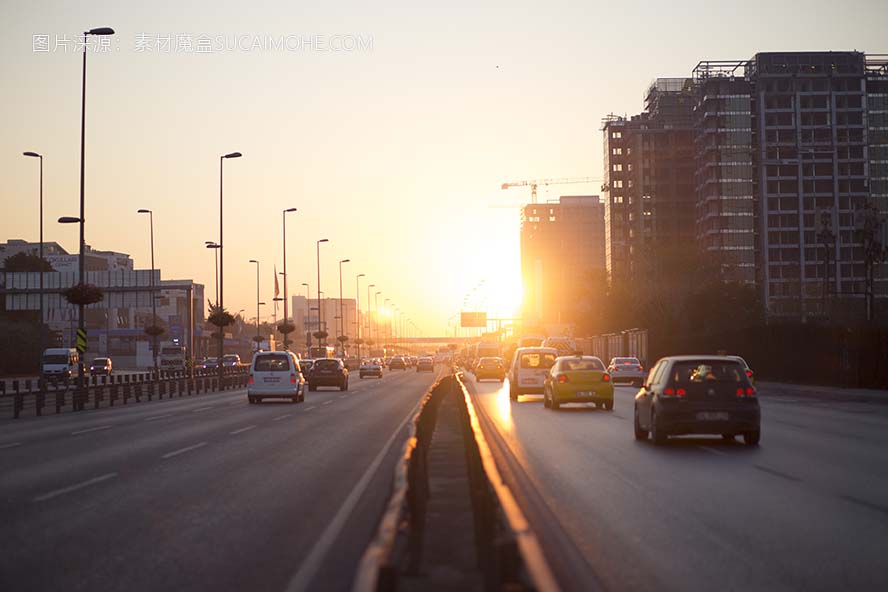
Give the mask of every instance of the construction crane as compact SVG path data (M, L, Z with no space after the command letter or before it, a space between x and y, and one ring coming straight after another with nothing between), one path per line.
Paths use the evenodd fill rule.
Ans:
M545 179L535 180L528 180L516 182L511 182L503 183L501 187L504 190L513 187L518 187L529 186L531 189L531 203L537 203L537 189L539 185L547 186L553 185L600 182L602 180L588 177L572 177L568 178Z

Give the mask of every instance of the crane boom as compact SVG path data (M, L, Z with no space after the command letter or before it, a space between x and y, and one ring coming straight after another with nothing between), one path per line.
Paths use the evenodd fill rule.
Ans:
M567 178L557 178L533 180L527 180L515 182L506 182L501 185L501 189L505 190L511 187L516 187L529 186L531 189L531 203L537 203L537 189L539 185L543 186L582 183L590 183L602 180L589 177L569 177Z

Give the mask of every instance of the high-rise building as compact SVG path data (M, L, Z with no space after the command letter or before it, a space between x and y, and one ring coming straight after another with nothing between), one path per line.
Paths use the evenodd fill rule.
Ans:
M581 287L588 283L596 272L602 273L605 267L604 246L604 210L599 196L563 196L556 202L527 204L522 208L520 238L522 278L525 290L524 315L527 321L548 324L569 322L572 314L580 304Z
M693 70L698 92L696 154L697 218L698 238L707 251L719 255L726 278L757 283L769 317L798 318L863 314L868 293L879 299L888 298L888 279L878 251L886 246L884 217L888 212L888 59L856 52L761 52L748 61L702 62Z
M603 121L605 170L603 190L605 211L606 265L610 282L630 281L643 277L657 266L658 258L673 247L686 248L695 238L694 224L693 149L694 128L693 111L697 98L691 78L658 78L650 85L645 96L645 111L630 118L610 116Z

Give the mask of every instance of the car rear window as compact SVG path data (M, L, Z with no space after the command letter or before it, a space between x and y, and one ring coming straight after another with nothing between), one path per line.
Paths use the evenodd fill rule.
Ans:
M604 371L605 369L603 363L597 359L587 359L568 359L562 361L562 366L565 371Z
M674 384L679 385L722 383L746 383L745 369L736 361L701 360L697 361L678 362L674 365L672 371L672 380Z
M338 360L332 359L322 359L315 362L314 367L320 369L329 370L334 369L338 369L340 364Z
M254 371L261 372L272 372L277 371L286 372L290 370L289 357L285 354L267 354L257 356L254 366Z
M527 369L549 369L554 365L556 357L553 353L522 353L520 360L520 367Z
M638 365L640 361L636 358L616 358L614 363L622 365Z

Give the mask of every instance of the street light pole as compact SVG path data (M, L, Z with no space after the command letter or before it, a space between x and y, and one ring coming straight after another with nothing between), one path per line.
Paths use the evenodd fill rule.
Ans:
M286 213L295 212L298 210L294 207L283 210L282 214L283 236L283 261L284 295L284 326L288 326L288 292L286 248ZM289 340L287 332L284 335L284 350L289 351Z
M320 270L319 249L321 243L329 242L329 239L320 239L316 241L317 279L318 309L318 315L319 319L318 322L319 326L318 333L321 331L322 319L322 311L320 295L321 293ZM321 346L321 338L318 336L318 346Z
M259 325L260 307L260 265L258 260L251 259L248 263L252 263L256 264L256 289L257 311L256 321L257 337L261 336L260 335ZM257 338L256 343L256 351L259 351L259 344L260 342Z
M224 253L223 249L224 245L223 238L223 166L224 160L232 158L239 158L243 155L239 152L232 152L227 154L220 156L220 208L219 215L220 221L218 249L219 249L219 291L218 306L221 310L224 306ZM222 359L224 356L224 327L219 327L218 368L218 374L221 386L223 371Z
M378 347L382 346L379 339L379 315L378 296L383 292L377 291L374 296L375 306L375 330L377 346Z
M44 336L45 332L43 327L44 319L44 262L43 211L43 156L38 153L29 151L22 154L25 156L39 158L39 256L40 260L39 293L39 323L38 328L39 332L38 373L41 371L43 350L45 349L45 341ZM42 391L42 379L37 381L41 386Z
M218 251L219 245L212 241L206 241L205 244L207 249L214 249L215 277L215 303L217 307L219 303L219 286Z
M356 330L357 334L356 336L356 340L360 340L362 339L360 307L359 300L359 282L361 277L365 277L365 274L361 273L356 275ZM358 358L362 357L361 356L361 345L359 342L358 347Z
M157 327L156 306L155 279L155 266L154 251L153 228L153 211L146 209L139 209L137 213L142 214L149 213L150 230L151 266L150 291L151 291L152 317L152 327ZM158 375L158 347L156 329L152 329L152 338L153 358L154 372L156 378Z
M340 340L339 337L343 337L347 331L344 314L342 287L342 264L350 262L350 259L344 259L339 261L339 296L340 318L339 320L340 326L339 336L336 337L340 344L340 353L344 358L345 346L345 342Z

